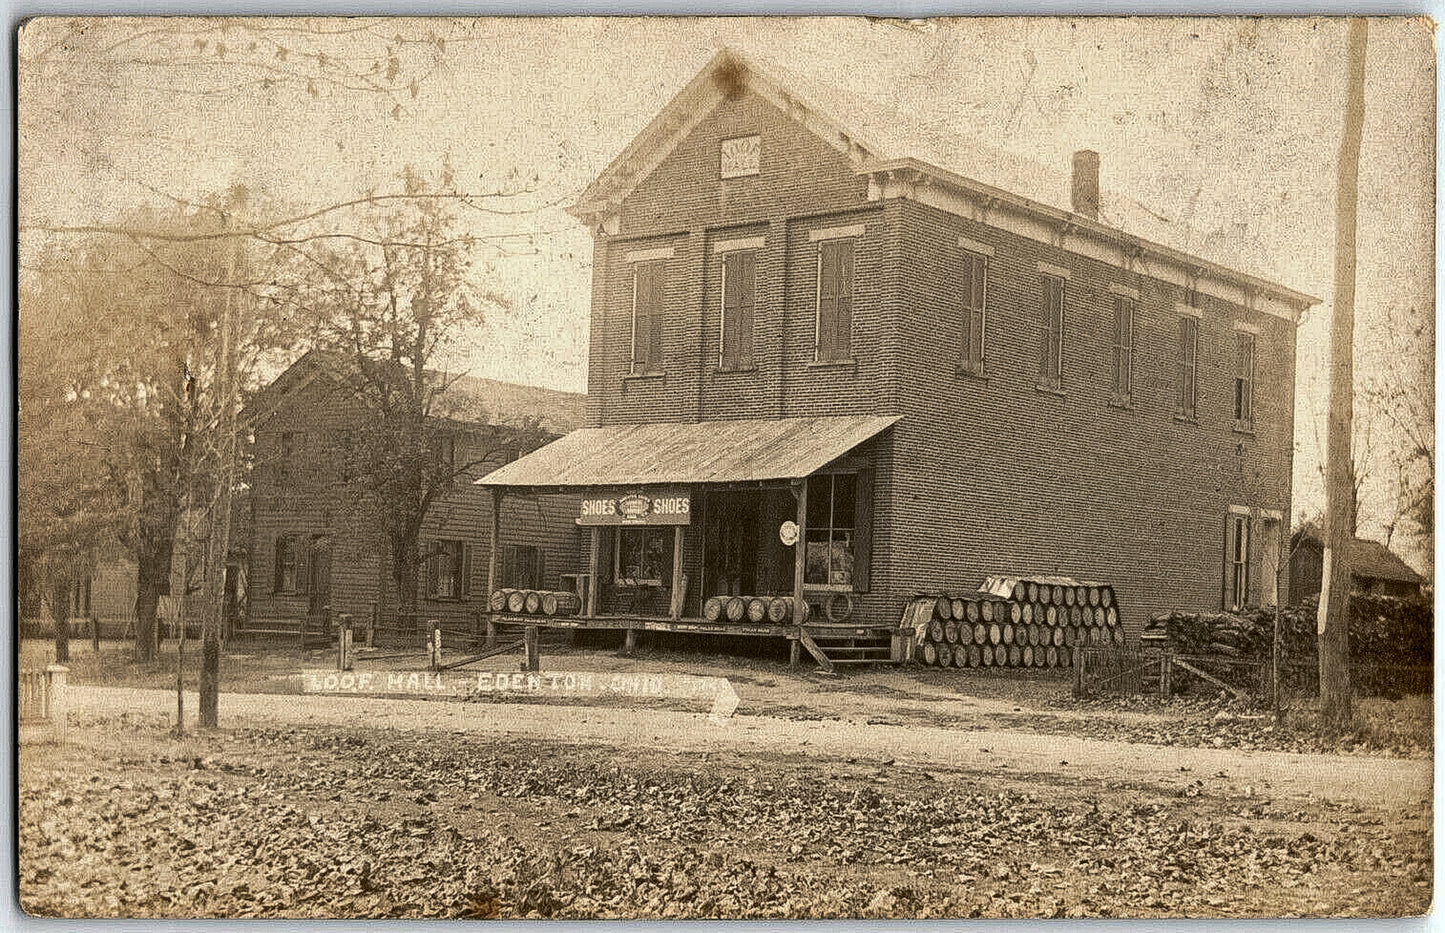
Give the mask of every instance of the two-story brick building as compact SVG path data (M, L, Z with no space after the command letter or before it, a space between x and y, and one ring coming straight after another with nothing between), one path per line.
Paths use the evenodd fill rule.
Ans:
M283 372L248 405L247 416L254 435L246 628L287 631L308 615L350 613L360 621L375 617L384 629L409 638L411 626L398 622L388 542L367 512L356 507L357 492L344 475L343 451L374 415L336 373L339 365L312 351ZM449 381L436 416L443 440L436 453L463 471L452 488L429 508L419 539L425 562L419 583L418 610L423 620L438 619L447 628L466 628L485 605L485 577L493 545L491 503L470 481L518 456L518 432L509 422L530 416L553 438L580 425L584 400L577 394L466 377ZM576 497L521 494L509 500L497 523L498 567L507 585L558 588L561 574L578 562L578 532L571 523Z
M1055 574L1113 583L1133 631L1154 611L1271 600L1290 502L1296 322L1316 299L1161 241L1174 229L1146 217L1150 239L1100 219L1131 215L1129 202L1100 196L1098 155L1080 151L1051 203L1001 186L1012 181L1038 187L1026 164L920 132L911 151L906 127L851 104L829 113L799 86L724 50L704 68L582 194L572 211L595 232L587 427L479 480L499 494L563 488L583 495L579 524L592 527L586 567L599 581L590 613L696 617L711 594L795 594L836 619L894 627L913 593L973 589L991 574Z

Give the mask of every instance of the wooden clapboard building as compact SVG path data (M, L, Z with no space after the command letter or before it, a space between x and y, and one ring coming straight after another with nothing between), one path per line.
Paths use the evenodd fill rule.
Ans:
M907 599L916 593L971 590L991 575L1052 574L1113 583L1131 631L1156 611L1271 599L1290 501L1296 321L1316 299L1205 257L1225 252L1227 237L1199 238L1099 189L1099 157L1083 150L1055 180L1032 164L913 125L724 50L715 57L581 195L571 211L595 232L587 426L479 480L501 498L549 489L580 493L579 526L590 529L583 567L598 583L583 614L601 625L638 620L700 620L711 595L793 595L814 605L813 618L896 629Z
M366 510L357 508L357 493L344 474L347 445L361 442L370 413L344 378L345 364L311 351L259 393L245 412L254 435L246 618L242 630L283 632L295 630L309 615L351 613L359 622L375 618L383 633L409 640L416 622L398 619L388 543ZM466 377L450 382L434 407L442 434L436 455L461 468L475 462L429 510L418 541L424 555L417 606L422 622L435 618L449 628L467 628L485 605L485 572L494 549L499 555L500 580L510 586L559 587L562 574L578 563L578 532L570 520L576 509L576 496L520 495L509 500L499 518L500 535L491 538L491 502L470 481L519 455L516 421L535 418L549 437L564 433L582 423L582 395Z

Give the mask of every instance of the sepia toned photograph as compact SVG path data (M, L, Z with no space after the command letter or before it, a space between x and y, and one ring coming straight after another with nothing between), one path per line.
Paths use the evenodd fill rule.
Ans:
M1433 902L1435 23L1423 17L879 17L147 18L51 16L25 21L16 34L15 904L29 918L502 920L1396 918L1426 915Z

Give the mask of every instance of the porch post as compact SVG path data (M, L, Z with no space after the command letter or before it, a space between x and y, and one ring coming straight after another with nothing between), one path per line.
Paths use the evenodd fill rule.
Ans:
M487 588L487 598L489 606L491 596L497 589L498 547L500 524L500 511L502 503L503 491L501 487L491 487L491 500L492 510L491 514Z
M795 546L795 559L793 589L794 608L793 619L797 625L803 617L801 608L804 603L804 581L806 561L807 533L807 496L808 480L804 476L794 487L794 492L797 499L797 510L798 540Z
M682 565L683 543L683 525L674 525L672 589L670 617L674 620L680 619L682 613L684 594L684 577Z
M590 544L588 568L589 581L585 611L588 617L595 617L597 613L597 596L599 585L599 559L601 528L594 526L590 529Z

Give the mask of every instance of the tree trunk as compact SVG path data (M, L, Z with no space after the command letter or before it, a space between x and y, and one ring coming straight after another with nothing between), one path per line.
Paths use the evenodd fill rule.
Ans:
M71 582L68 577L57 574L52 578L51 585L52 616L54 621L53 632L56 664L66 664L69 660L69 601Z
M1348 80L1342 137L1337 168L1337 207L1334 297L1331 330L1331 381L1327 441L1326 493L1327 497L1324 576L1318 613L1321 726L1327 733L1336 733L1348 725L1352 717L1348 625L1352 572L1350 556L1353 536L1354 489L1351 448L1353 413L1353 333L1354 321L1358 171L1364 113L1364 92L1367 22L1363 16L1350 20L1347 56Z

